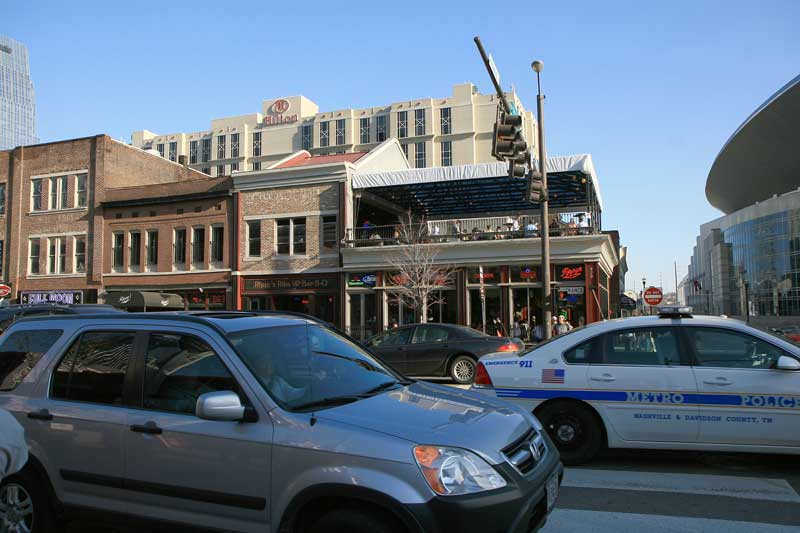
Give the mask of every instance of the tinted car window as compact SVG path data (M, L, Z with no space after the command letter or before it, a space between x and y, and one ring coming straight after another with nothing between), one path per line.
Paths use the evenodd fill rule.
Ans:
M576 346L571 349L564 352L564 358L567 363L574 364L586 364L598 362L600 360L598 346L600 344L600 340L596 337Z
M614 365L644 365L651 366L680 364L680 359L677 336L674 329L670 327L661 327L659 328L640 328L616 331L607 334L605 346L603 353L603 364Z
M778 358L785 353L778 348L764 341L753 336L731 330L714 328L692 327L686 329L693 345L697 366L732 368L766 369L773 368Z
M383 346L392 346L408 344L414 328L408 328L387 332L380 336L375 338L370 342L370 346L376 347Z
M382 384L395 382L395 378L379 361L355 344L326 328L315 326L298 325L257 329L231 333L229 339L260 383L279 404L289 409L326 398L361 395Z
M449 339L449 331L445 328L430 326L421 326L416 328L416 332L412 341L414 344L443 342Z
M53 378L51 396L60 399L114 405L121 405L123 401L124 378L132 355L135 332L87 332L75 341L56 369Z
M194 414L198 397L205 393L221 391L237 391L238 387L235 380L213 349L202 340L192 336L164 333L152 333L149 338L146 357L143 405L146 409L150 409L187 414Z
M29 330L15 332L6 338L0 347L0 390L7 391L14 389L27 375L40 359L53 345L59 339L63 332L62 330Z

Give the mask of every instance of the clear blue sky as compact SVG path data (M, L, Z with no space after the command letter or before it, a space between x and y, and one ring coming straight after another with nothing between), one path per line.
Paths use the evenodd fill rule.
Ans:
M712 161L728 137L760 103L800 72L800 0L627 2L563 2L521 1L514 3L448 1L430 2L200 2L82 2L5 0L0 8L0 32L28 44L37 96L39 135L43 142L104 132L127 141L132 130L144 128L163 133L206 129L211 118L258 111L262 99L303 93L325 109L378 105L415 97L448 95L454 83L471 80L485 93L491 86L471 39L479 34L496 60L505 84L514 83L529 108L535 108L535 81L529 65L533 58L543 59L548 154L592 153L605 200L604 228L617 228L630 253L628 283L657 282L661 273L666 289L673 289L673 260L683 276L699 225L720 215L705 200L704 185Z

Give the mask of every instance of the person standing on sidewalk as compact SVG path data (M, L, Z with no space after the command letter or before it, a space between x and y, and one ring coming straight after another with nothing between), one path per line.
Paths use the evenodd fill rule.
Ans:
M18 472L27 463L28 457L27 445L24 436L24 430L13 416L5 410L0 409L0 481L9 476Z

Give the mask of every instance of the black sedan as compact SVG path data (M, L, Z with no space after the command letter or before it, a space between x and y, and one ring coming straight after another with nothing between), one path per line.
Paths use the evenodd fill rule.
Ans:
M486 354L496 352L516 352L523 348L521 341L503 337L490 336L468 327L446 324L415 324L393 329L374 336L367 343L370 349L401 373L411 376L430 377L450 377L458 383L463 384L471 383L474 379L477 359Z

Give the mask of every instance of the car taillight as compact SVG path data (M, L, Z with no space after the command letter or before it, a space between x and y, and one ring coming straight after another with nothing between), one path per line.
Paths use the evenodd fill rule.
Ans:
M476 372L473 384L480 387L493 387L492 381L483 363L479 362L476 369Z
M497 351L502 352L514 352L519 350L519 349L518 345L512 342L510 342L500 346Z

